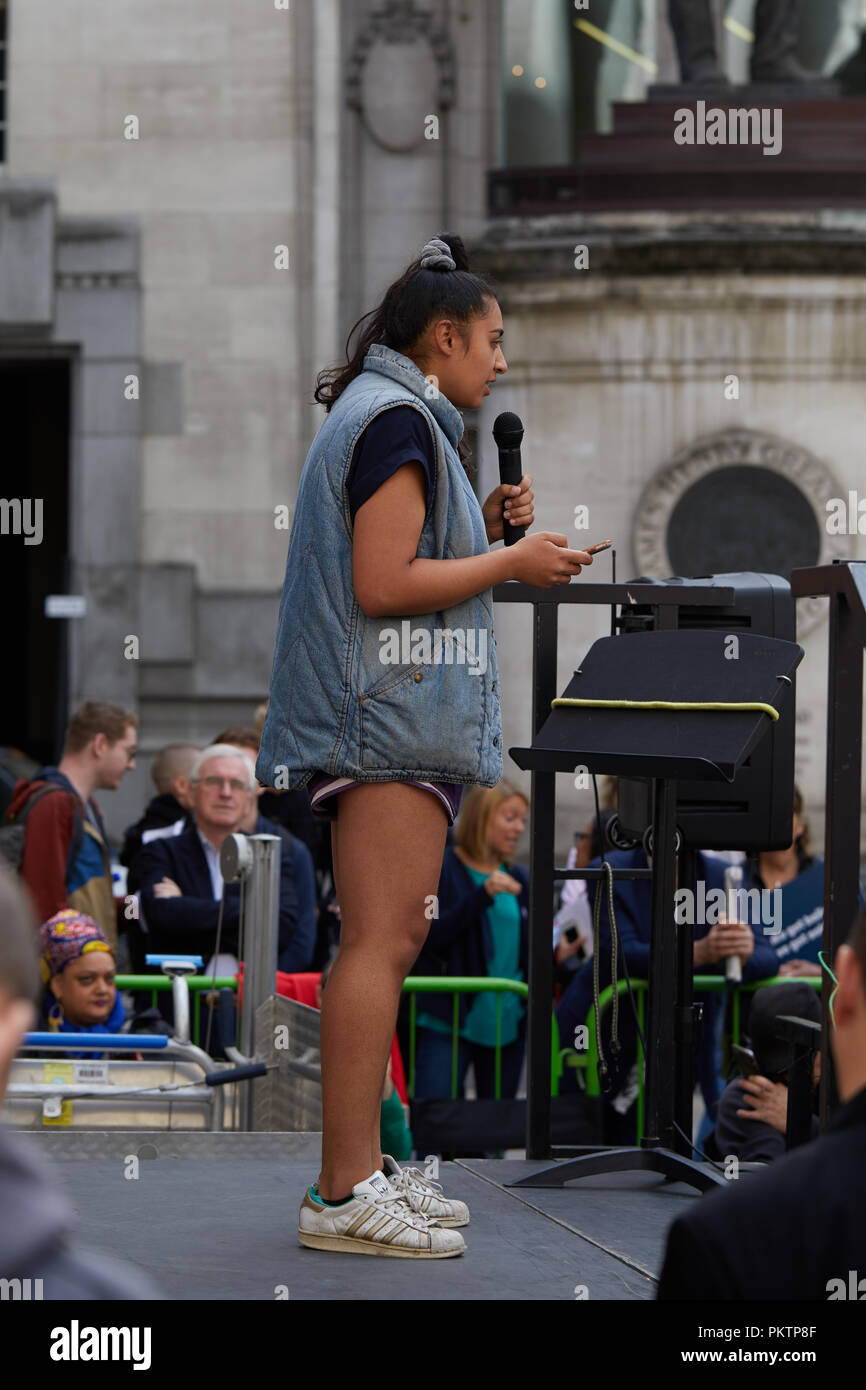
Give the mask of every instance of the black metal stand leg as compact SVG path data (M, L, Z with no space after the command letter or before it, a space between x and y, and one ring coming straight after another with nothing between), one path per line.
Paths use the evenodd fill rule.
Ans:
M554 834L555 774L532 772L532 834L530 856L530 905L529 988L527 1032L527 1157L537 1158L549 1156L551 1140L551 1001L553 996L552 907L548 885L552 882L555 863L553 848Z
M653 854L653 884L646 1040L646 1130L643 1146L674 1148L675 1131L673 1124L675 1059L674 1015L676 982L676 965L674 907L676 864L674 843L676 798L675 783L656 778L654 782Z
M527 1040L527 1106L526 1151L529 1158L547 1157L551 1152L551 1002L553 994L552 927L552 890L555 861L555 773L533 771L531 777L531 810L529 948ZM533 654L533 727L536 736L548 715L556 690L558 630L556 604L537 604L534 609Z
M823 952L831 966L837 950L846 939L858 909L858 885L856 869L860 850L860 787L862 742L863 676L863 647L856 617L845 595L836 591L830 598L826 792L826 837ZM830 1039L829 1000L833 985L825 972L822 991L823 1032L822 1039L822 1074L820 1086L820 1115L822 1128L839 1102Z
M692 1145L693 1099L695 1078L693 979L694 971L693 926L688 919L683 923L676 923L677 999L675 1014L676 1044L675 1117L678 1128L675 1133L674 1148L686 1157L691 1157ZM683 845L680 850L677 887L696 890L696 855L691 846Z
M721 1173L702 1167L692 1160L667 1148L656 1147L616 1149L560 1163L512 1183L506 1183L505 1187L550 1188L561 1188L569 1181L590 1176L618 1172L647 1171L655 1172L672 1181L683 1182L703 1192L726 1185L726 1180Z
M674 1125L675 1095L683 1106L684 1134L691 1134L691 1090L688 1095L688 1118L684 1108L685 1076L691 1077L691 1053L677 1064L676 1003L691 1009L692 968L690 931L681 939L679 956L674 915L674 897L676 877L675 827L676 783L659 779L654 782L652 926L651 930L646 1070L647 1132L641 1146L592 1153L558 1164L504 1186L511 1187L557 1188L574 1179L613 1172L652 1171L705 1192L726 1182L724 1176L693 1161L688 1154L675 1152L676 1132ZM687 856L688 873L692 878L694 859ZM528 1150L527 1158L543 1156Z

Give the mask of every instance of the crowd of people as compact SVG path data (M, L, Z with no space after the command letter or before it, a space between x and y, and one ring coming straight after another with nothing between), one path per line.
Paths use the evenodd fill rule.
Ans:
M70 1035L69 1057L95 1054L75 1051L75 1037L86 1032L171 1031L171 1021L151 1009L136 1017L115 984L119 963L142 972L146 952L197 953L217 973L239 970L239 902L237 886L222 880L219 851L226 836L235 832L276 834L282 843L277 989L318 1007L339 945L340 918L323 830L304 795L266 791L256 782L254 765L263 710L249 727L224 728L205 747L176 743L161 750L151 769L156 794L125 835L119 857L128 875L123 896L113 895L111 847L94 793L115 789L136 761L137 716L110 704L89 701L71 718L61 762L17 783L0 837L3 853L29 892L29 902L6 867L1 873L9 913L27 921L42 981L33 987L20 933L5 932L0 984L9 998L38 1003L30 1021ZM721 1042L730 991L707 994L695 1066L707 1110L697 1152L710 1158L773 1163L785 1156L790 1049L776 1034L780 1014L820 1022L821 1006L816 988L823 927L823 864L810 850L802 797L796 792L791 847L742 856L743 888L780 892L782 909L769 934L746 920L694 924L695 975L724 974L728 957L739 956L744 984L783 977L753 996L738 1060L723 1067ZM427 938L411 972L419 977L528 980L529 874L516 860L527 823L529 800L515 785L503 780L493 788L468 787L455 827L449 832ZM565 1048L587 1018L597 989L610 982L609 894L601 893L597 940L593 940L594 883L566 879L554 920L557 1022ZM500 1096L512 1099L519 1091L525 1053L526 1005L514 992L496 996L484 991L458 995L457 1098L464 1098L470 1067L479 1099L494 1096L495 1055L500 1051ZM444 1097L452 1094L454 1009L451 994L432 992L417 995L414 1097ZM652 896L648 880L619 879L612 891L621 962L630 980L647 978ZM391 1163L414 1152L407 1107L404 1019L395 1040L382 1094L382 1144ZM639 1059L636 1032L628 1010L620 1013L620 1047L606 1088L607 1138L627 1139ZM603 790L604 812L577 832L568 865L646 866L645 850L605 850L605 825L615 809L616 785L608 781ZM723 883L726 857L698 853L697 870L708 891ZM670 1291L686 1246L686 1228L677 1228L664 1281ZM816 1100L821 1067L818 1051L812 1075Z
M43 1026L64 1032L171 1031L171 1000L136 1014L113 985L118 968L144 974L147 953L193 953L203 958L205 974L238 974L240 899L238 884L223 882L219 854L226 836L237 832L275 834L281 839L277 988L303 998L291 981L309 976L319 990L339 947L340 922L325 818L316 814L306 790L278 792L259 786L254 771L266 706L258 707L249 726L225 727L205 746L177 742L161 749L150 767L155 794L125 834L118 858L126 873L125 893L114 896L110 845L95 793L115 789L136 763L138 718L119 706L91 700L72 715L61 760L16 784L0 841L30 892L40 927ZM418 977L527 981L530 876L516 860L527 825L528 798L505 779L492 788L467 787L455 826L449 829L429 931L411 972ZM724 974L728 958L738 955L744 984L780 977L816 978L823 927L823 863L810 850L802 797L797 790L790 848L738 856L697 855L697 872L708 891L722 886L726 861L741 860L744 890L771 888L781 895L781 914L771 933L748 921L697 922L694 929L695 975ZM519 992L463 992L458 996L456 1078L454 1074L454 1005L449 992L417 993L412 1094L421 1099L465 1096L470 1068L477 1098L493 1098L498 1053L500 1097L516 1097L525 1059L526 1005ZM784 1149L784 1079L778 1066L744 1078L722 1049L730 993L705 993L695 1067L706 1110L697 1143L700 1152L772 1157ZM570 879L563 883L554 922L555 1008L564 1055L590 1014L595 992L611 982L609 899L604 891L599 904L598 979L594 984L593 881ZM618 1047L604 1079L603 1130L607 1139L633 1139L639 1058L636 1024L627 1009L620 1013ZM648 978L652 891L647 880L619 879L612 892L622 971L635 980ZM601 812L578 831L566 866L645 867L645 850L605 850L605 828L616 809L616 782L603 779ZM819 1006L813 987L804 983L797 996L803 1017ZM405 1056L409 1041L406 1006L399 1019L395 1048ZM580 1070L564 1067L562 1089L580 1089ZM408 1100L403 1067L398 1082L388 1096ZM412 1135L399 1132L391 1144L405 1153ZM774 994L755 1009L756 1027ZM604 1017L601 1038L610 1042L610 1016Z

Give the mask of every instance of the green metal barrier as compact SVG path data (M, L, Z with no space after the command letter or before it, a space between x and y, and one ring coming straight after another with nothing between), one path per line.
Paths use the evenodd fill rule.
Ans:
M459 1025L459 995L466 993L496 992L497 996L495 1059L495 1099L501 1099L501 995L514 992L526 1002L529 986L524 982L492 977L434 977L408 976L401 990L410 996L410 1044L408 1094L414 1096L417 1014L416 995L431 993L453 994L451 1099L456 1099ZM551 1096L559 1095L559 1082L566 1064L584 1073L583 1085L587 1095L597 1097L601 1094L598 1072L598 1055L595 1032L595 1005L587 1014L588 1047L580 1054L571 1047L562 1047L555 1012L552 1021ZM187 983L193 997L193 1041L200 1046L200 1006L202 992L227 988L237 992L237 977L187 976ZM115 980L117 988L124 991L149 992L155 1007L157 992L171 990L172 981L167 975L118 975ZM733 993L730 1043L738 1044L741 1033L741 996L775 984L789 983L793 977L778 976L741 986ZM730 987L724 977L717 975L694 976L694 993L724 991ZM645 1032L646 996L649 983L644 979L633 979L631 983L641 1029ZM637 1132L638 1143L643 1136L645 1070L641 1065L638 1069ZM614 991L609 985L599 996L599 1010L601 1014L610 1006ZM797 977L820 992L821 977ZM628 990L627 981L620 979L617 992L622 997Z
M185 976L192 998L192 1039L196 1046L200 1046L200 1009L202 993L228 987L237 992L237 977L209 977L197 976ZM158 992L170 991L172 987L171 978L161 973L141 975L118 975L114 978L117 990L150 993L152 1007L156 1006Z
M587 1095L596 1097L602 1094L598 1077L598 1054L595 1029L595 1005L587 1014L588 1046L584 1054L575 1053L574 1048L561 1048L559 1052L559 1076L566 1062L585 1074L584 1085ZM753 994L759 989L782 983L790 983L794 977L821 992L821 976L806 977L776 976L744 985L733 991L730 1044L738 1044L741 1036L741 993ZM694 993L723 992L730 988L724 976L714 975L698 975L693 978ZM635 998L639 1022L645 1037L645 1018L648 981L644 979L632 979L631 986ZM644 1132L644 1067L638 1066L637 1125L637 1142L642 1139ZM613 987L609 986L599 995L599 1013L603 1014L610 1005L613 997ZM627 980L619 979L616 992L621 996L628 992Z
M416 994L447 993L453 995L452 1025L452 1064L451 1099L457 1099L457 1072L459 1025L459 995L467 993L495 992L497 996L495 1057L495 1099L501 1099L501 996L506 993L518 994L524 1001L528 998L528 987L525 982L493 977L435 977L409 976L403 983L403 992L410 995L410 1034L408 1095L414 1097L417 1013ZM558 1067L558 1039L557 1049L552 1060Z
M495 1099L501 1099L501 995L508 992L517 994L526 1001L529 989L525 982L487 977L473 978L409 976L404 983L403 992L410 994L410 1037L409 1094L413 1095L414 1085L416 1018L416 993L452 993L454 997L453 1019L452 1098L456 1098L457 1044L459 1025L459 993L493 992L497 993ZM197 975L185 977L193 998L193 1040L198 1046L200 1037L200 1011L201 993L228 987L237 992L236 977L208 977ZM151 993L151 1002L155 1007L157 992L171 990L172 980L164 974L116 975L115 984L119 990ZM554 1019L554 1045L552 1059L552 1074L557 1080L562 1070L559 1054L558 1032Z

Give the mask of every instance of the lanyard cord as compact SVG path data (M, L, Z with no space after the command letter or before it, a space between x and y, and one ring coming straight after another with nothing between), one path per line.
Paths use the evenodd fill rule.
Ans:
M595 1035L600 1077L604 1083L609 1081L609 1070L604 1054L601 1032L599 1000L600 991L599 985L600 926L602 883L598 881L593 908L593 994ZM615 917L612 868L607 861L603 861L608 899L608 908L611 931L611 980L613 991L611 1004L612 1018L611 1050L614 1056L618 1055L620 1048L618 1032L619 1002L617 972L618 934Z
M225 894L225 883L220 901L215 948L213 958L213 972L211 978L211 994L215 993L215 980L217 976L218 962L222 934ZM240 882L239 907L240 920L239 941L239 959L243 960L244 899L244 878ZM208 1016L205 1046L204 1050L209 1054L214 1011L212 1000Z

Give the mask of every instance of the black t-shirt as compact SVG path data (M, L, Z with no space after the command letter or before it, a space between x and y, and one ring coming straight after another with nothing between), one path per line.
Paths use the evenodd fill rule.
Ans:
M436 460L430 428L418 410L411 406L394 406L379 413L364 431L355 448L347 479L347 489L351 516L353 521L357 511L398 468L409 461L419 461L425 470L425 490L428 503L435 478Z

